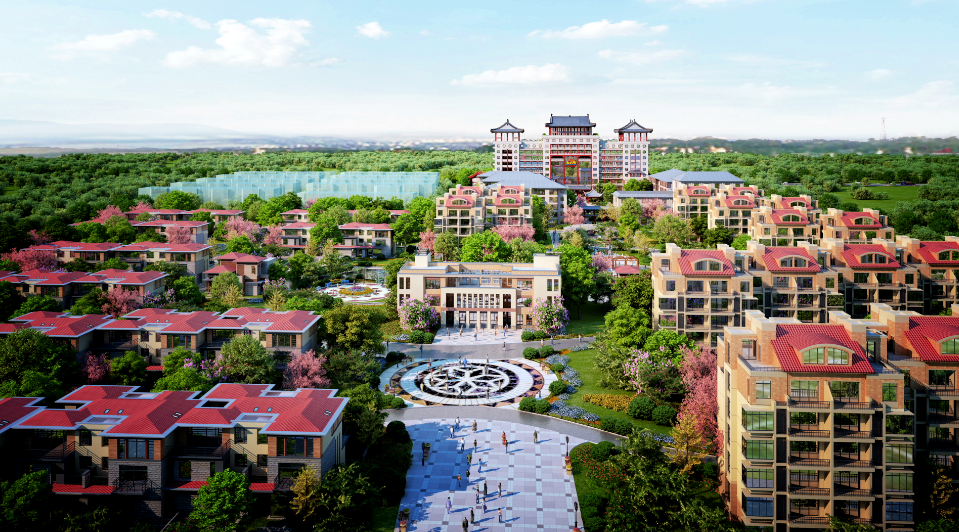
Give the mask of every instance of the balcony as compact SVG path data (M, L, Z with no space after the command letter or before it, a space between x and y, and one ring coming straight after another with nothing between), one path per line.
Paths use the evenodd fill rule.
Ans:
M959 390L953 385L929 385L926 392L930 395L933 395L941 397L959 397Z
M747 359L740 357L739 359L740 363L746 367L751 371L781 371L780 367L764 364L762 364L755 360Z
M820 430L814 425L810 426L794 425L789 428L789 435L794 438L808 439L829 439L830 435L829 430Z
M798 395L797 392L802 392L803 390L792 389L789 397L789 406L792 407L806 409L823 410L827 410L831 409L832 405L829 401L820 401L818 394L804 394Z
M835 437L838 439L842 438L853 439L872 439L880 437L879 435L867 430L859 430L858 428L846 427L835 427Z
M814 458L802 456L790 456L789 461L790 466L805 468L830 468L830 461L825 459Z
M147 479L135 480L122 480L118 478L113 482L114 489L112 493L122 495L130 495L141 496L151 491L160 492L159 486L152 481Z
M798 515L790 515L789 520L790 525L807 525L820 527L829 525L830 519L829 517L799 515Z
M941 454L959 454L959 446L953 440L939 439L930 439L928 443L928 448L930 452Z
M929 425L942 426L952 426L959 427L959 419L955 416L939 414L931 414L928 421Z
M230 449L231 445L230 441L218 446L201 446L179 447L172 451L174 455L181 458L199 458L204 459L214 458L219 459L226 455Z
M73 453L75 449L75 443L64 443L50 449L28 449L18 451L15 455L16 459L32 461L44 461L59 462L64 461L66 457Z
M789 494L796 496L825 497L830 497L830 490L827 488L822 488L806 486L789 486Z
M865 469L873 469L879 465L875 463L871 460L861 459L857 457L841 456L834 456L835 467L840 468Z
M874 402L862 402L838 400L834 400L834 408L837 410L873 410L881 406Z
M840 497L851 498L872 498L880 494L879 492L875 492L870 489L866 489L840 484L834 484L835 495Z

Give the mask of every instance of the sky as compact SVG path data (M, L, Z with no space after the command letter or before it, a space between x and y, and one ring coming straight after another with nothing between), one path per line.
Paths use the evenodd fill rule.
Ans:
M688 138L867 139L879 137L884 117L888 136L955 136L959 130L959 0L764 0L490 1L482 2L358 0L347 2L285 0L281 2L97 0L70 2L0 0L0 119L49 121L73 124L197 124L256 134L388 138L399 136L491 139L490 130L508 119L531 137L541 135L550 115L589 114L603 137L632 119L654 130L653 137Z

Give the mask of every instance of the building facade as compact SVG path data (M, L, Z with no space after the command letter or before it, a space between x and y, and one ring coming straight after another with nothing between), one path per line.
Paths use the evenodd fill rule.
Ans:
M233 273L237 275L243 288L244 295L262 295L265 282L269 280L269 273L270 267L276 259L234 252L215 257L219 264L203 273L203 285L207 291L211 288L213 279L221 273Z

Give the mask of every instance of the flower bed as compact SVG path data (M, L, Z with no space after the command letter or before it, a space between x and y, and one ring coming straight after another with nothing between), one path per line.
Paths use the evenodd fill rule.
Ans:
M600 394L583 394L582 399L586 402L600 406L615 411L626 412L630 403L635 397L634 395Z
M608 461L601 461L597 460L593 457L592 450L593 446L589 445L576 446L572 451L571 455L573 459L579 461L583 466L588 476L598 481L605 486L611 486L620 482L625 481L625 475L620 469Z
M339 294L347 296L363 296L368 295L373 293L373 289L367 286L361 286L357 285L351 287L343 288L339 289Z

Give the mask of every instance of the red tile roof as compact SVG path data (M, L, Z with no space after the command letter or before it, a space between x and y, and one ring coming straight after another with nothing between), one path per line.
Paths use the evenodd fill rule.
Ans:
M939 346L935 345L948 338L959 336L959 317L945 316L916 316L909 319L909 330L904 334L912 347L913 353L924 362L942 362L959 363L959 355L941 355Z
M810 202L804 198L800 197L784 197L781 201L782 208L786 208L787 209L791 207L793 203L797 202L801 202L809 209L811 205Z
M317 225L316 223L308 222L296 222L292 223L288 223L281 226L284 229L311 229Z
M820 272L821 268L813 257L809 255L805 248L798 247L766 247L763 259L767 271L788 273L791 272L807 272L811 273ZM780 264L781 259L788 257L798 257L807 260L807 266L803 267L782 267Z
M122 319L106 324L101 328L112 330L139 330L150 325L150 331L162 331L166 333L177 333L194 334L209 329L253 330L250 324L270 324L262 328L258 325L254 329L274 332L292 332L301 333L306 331L319 320L320 316L307 311L286 311L274 312L267 309L242 307L219 313L207 311L198 311L183 313L170 309L147 308L139 309L124 315Z
M691 186L686 188L686 194L690 196L704 196L711 195L713 191L710 187L700 186Z
M45 336L75 338L81 336L103 327L114 321L112 317L107 315L90 315L76 316L61 312L45 311L36 311L14 318L10 321L19 322L20 328L30 327L43 332ZM0 329L0 334L7 334L8 332Z
M207 226L209 222L202 221L176 220L154 220L152 221L138 222L134 221L130 223L135 227L164 227L171 226L194 227L202 227Z
M303 214L307 214L310 212L306 209L291 209L280 214L285 215L292 215Z
M194 211L184 211L184 214L192 214L196 212L208 212L212 214L219 215L224 215L233 216L240 215L246 212L242 210L216 209L207 209L201 208Z
M876 217L868 213L862 212L845 212L840 218L842 225L851 229L863 229L882 228L883 226ZM868 219L871 223L865 224L856 224L855 219L864 218Z
M42 398L34 397L25 398L21 397L12 397L0 399L0 433L2 433L21 420L43 410L43 406L32 406L37 402L42 400Z
M295 310L274 312L268 309L251 307L241 307L228 310L221 315L225 317L235 317L255 323L273 323L265 329L265 331L282 332L305 331L320 319L319 315L313 314L309 311Z
M733 266L722 251L714 250L682 250L679 262L682 275L735 276L735 271ZM695 270L695 263L707 259L717 261L721 263L721 269L717 271L708 271L710 270L699 271Z
M229 261L241 263L258 263L267 260L263 257L242 253L232 252L216 257L216 259L220 261Z
M806 225L810 223L807 217L797 209L774 209L771 214L773 223L780 225ZM783 218L788 215L796 215L800 219L797 221L784 221Z
M758 187L751 186L749 187L733 187L731 191L735 194L739 194L745 192L751 192L754 194L758 194Z
M872 374L874 371L861 346L850 338L844 325L779 324L776 331L777 338L771 342L783 371L790 372L819 373L849 373ZM842 347L853 353L850 365L810 364L802 364L801 352L813 346L835 346Z
M888 252L883 246L876 244L848 244L843 246L843 250L841 254L847 266L852 268L873 269L897 269L901 267L894 255ZM865 254L869 253L885 255L888 263L882 264L864 264L860 262L860 257Z
M165 272L149 271L138 272L115 269L108 269L88 275L75 281L81 283L103 283L121 285L145 285L168 276Z
M145 251L174 252L174 253L195 252L213 247L208 244L189 243L183 244L174 244L146 241L126 245L115 248L115 251L122 252Z
M65 249L73 251L81 251L100 252L113 250L122 245L115 243L89 243L69 241L56 241L43 245L31 247L42 249Z
M950 252L950 258L952 251L959 251L959 242L949 241L936 241L926 242L920 242L917 252L922 261L929 264L956 266L954 265L959 265L959 260L939 260L939 253L946 251Z
M392 229L389 224L381 223L369 223L352 222L339 226L339 229L371 229L378 230L391 231Z
M726 206L731 209L746 209L755 208L756 206L752 198L748 196L729 196L725 201ZM738 205L734 203L738 200L744 200L748 203Z
M89 274L82 272L53 272L45 270L30 270L11 276L7 280L13 282L33 284L48 286L57 286L64 285L75 282L80 279L87 277Z
M202 273L207 274L213 274L228 273L232 272L235 273L235 268L232 270L223 265L218 265L211 269L207 270Z
M52 486L52 492L59 494L99 495L111 495L115 487L102 485L92 485L84 488L80 485L71 485L54 483Z
M641 270L634 266L630 266L621 266L613 268L613 271L618 275L632 275L639 274Z

